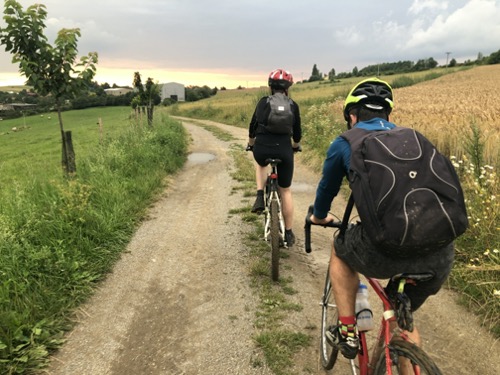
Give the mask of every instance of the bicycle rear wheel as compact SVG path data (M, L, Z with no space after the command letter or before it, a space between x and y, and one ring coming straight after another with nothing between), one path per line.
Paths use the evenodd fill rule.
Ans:
M397 338L392 340L389 345L390 351L390 355L393 364L391 365L392 374L402 374L431 375L442 375L442 373L430 357L419 347L409 342ZM385 351L384 351L378 361L375 370L374 375L384 375L387 373L386 368L386 360ZM409 369L404 373L403 366L411 367L413 371Z
M270 230L271 242L271 272L273 281L278 281L279 277L280 244L279 222L278 209L278 202L276 199L272 199L270 207L271 211L270 214L271 220L270 224L271 226Z
M320 351L321 363L324 369L329 370L333 368L336 362L338 354L338 350L334 348L326 341L325 332L332 326L337 325L338 319L338 311L334 300L328 270L327 273L323 295L322 303L322 315L321 326Z

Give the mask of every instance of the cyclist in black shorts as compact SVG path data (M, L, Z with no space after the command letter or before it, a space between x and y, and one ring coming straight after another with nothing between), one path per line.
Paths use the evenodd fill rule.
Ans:
M282 207L285 224L285 238L290 247L296 241L292 230L293 218L293 202L291 189L294 167L294 151L300 150L300 142L302 134L299 107L294 101L290 99L290 108L293 113L293 122L290 126L291 131L287 134L277 134L270 131L268 127L268 118L270 111L267 96L260 99L256 107L249 126L249 134L248 149L252 150L256 164L257 197L252 209L255 214L264 211L264 188L267 176L267 166L265 162L267 158L278 158L282 161L278 166L278 183L283 207ZM284 93L288 98L288 89L293 83L293 76L288 72L280 68L270 73L268 83L272 95L276 93Z
M368 237L362 225L358 223L346 231L343 241L335 239L330 261L330 277L339 315L338 325L325 334L330 344L338 348L346 358L354 358L358 352L359 342L357 331L355 313L355 300L359 282L359 273L374 278L389 278L398 273L433 273L434 277L430 280L406 287L405 291L411 301L411 307L413 311L417 310L429 296L437 293L447 278L451 270L454 257L454 247L452 243L443 248L424 256L401 258L391 257L377 250ZM344 102L344 115L349 129L355 127L371 131L390 130L396 126L388 120L393 107L393 92L389 84L376 78L360 81L351 91ZM317 188L313 214L310 220L316 224L324 224L335 219L329 212L332 201L339 191L343 180L348 174L351 152L350 144L343 137L339 137L330 144L323 167L323 176ZM417 328L408 334L416 343L421 344Z

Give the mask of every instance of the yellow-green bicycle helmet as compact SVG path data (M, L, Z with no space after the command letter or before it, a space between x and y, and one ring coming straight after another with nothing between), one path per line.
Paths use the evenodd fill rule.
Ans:
M363 80L354 86L346 98L343 109L344 117L346 121L349 121L349 112L354 106L364 105L371 109L378 110L384 109L389 115L394 107L393 98L393 91L390 85L386 82L375 77Z

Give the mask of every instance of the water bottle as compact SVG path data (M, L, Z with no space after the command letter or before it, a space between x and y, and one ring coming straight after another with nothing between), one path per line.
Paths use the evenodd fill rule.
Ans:
M360 282L356 298L355 311L356 311L357 325L359 331L368 331L373 329L373 315L370 306L368 298L368 289L366 285Z

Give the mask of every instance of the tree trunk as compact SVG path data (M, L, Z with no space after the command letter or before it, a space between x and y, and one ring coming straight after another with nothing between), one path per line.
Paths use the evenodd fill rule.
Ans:
M72 174L76 173L76 159L74 150L72 142L72 136L71 131L66 131L65 134L66 149L67 155L67 166L66 170L67 174Z
M58 114L58 118L60 127L61 138L62 148L62 158L61 162L63 170L67 175L68 171L68 156L67 147L66 136L64 130L60 105L58 98L56 101L56 105Z
M148 106L147 109L147 114L148 124L149 126L153 126L153 106Z
M74 174L76 171L76 166L74 148L73 148L71 131L64 132L64 130L59 100L56 100L56 105L57 109L60 128L62 145L62 168L66 175Z

